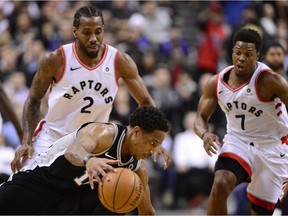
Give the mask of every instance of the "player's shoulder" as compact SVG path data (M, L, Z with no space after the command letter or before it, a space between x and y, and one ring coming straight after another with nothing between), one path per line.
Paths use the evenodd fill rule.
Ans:
M49 64L52 68L52 66L57 67L62 66L63 62L63 57L62 53L61 48L59 48L53 51L49 52L48 52L45 54L41 60L42 62L42 64Z
M278 85L281 83L287 84L285 83L287 82L285 78L279 74L273 71L268 69L269 70L262 71L259 75L258 80L258 84L261 84L269 86Z

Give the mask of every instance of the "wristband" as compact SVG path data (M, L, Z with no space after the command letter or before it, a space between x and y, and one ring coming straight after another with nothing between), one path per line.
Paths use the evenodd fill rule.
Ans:
M203 139L204 135L209 131L207 130L201 135L201 139Z
M90 154L86 156L83 161L84 166L86 166L87 163L89 159L90 159L95 156L92 155Z

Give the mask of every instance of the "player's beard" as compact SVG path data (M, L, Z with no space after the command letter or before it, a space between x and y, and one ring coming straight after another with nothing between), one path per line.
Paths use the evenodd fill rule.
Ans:
M100 43L99 48L96 52L92 53L87 51L86 46L85 48L84 44L82 44L79 40L78 43L80 47L87 56L87 57L92 58L97 58L98 56L98 54L100 50L102 44L102 40Z
M284 68L284 64L282 63L278 63L280 64L269 64L269 66L273 71L277 71Z

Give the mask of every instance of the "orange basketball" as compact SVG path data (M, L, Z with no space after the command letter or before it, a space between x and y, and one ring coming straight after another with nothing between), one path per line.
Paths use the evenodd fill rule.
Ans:
M131 211L137 207L140 203L142 199L143 193L143 185L141 180L139 176L134 172L129 169L125 168L116 168L118 172L109 172L108 175L111 181L104 180L102 185L103 186L99 185L98 190L98 195L101 202L107 209L113 212L118 213L127 213Z

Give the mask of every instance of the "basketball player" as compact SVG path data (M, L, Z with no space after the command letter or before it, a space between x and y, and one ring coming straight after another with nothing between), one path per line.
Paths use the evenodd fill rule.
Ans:
M19 170L23 164L22 157L27 158L35 157L38 153L46 151L48 147L58 139L75 130L84 123L90 121L98 121L107 122L109 117L118 88L118 79L122 78L128 88L129 92L140 106L147 105L156 106L146 88L143 81L139 75L137 67L134 61L126 54L120 52L107 44L103 44L104 32L104 19L101 11L94 7L90 6L81 8L74 14L73 28L73 32L76 42L62 46L55 51L45 56L41 61L37 72L32 83L29 95L25 103L23 114L23 129L24 135L22 145L15 154L15 157L11 164L12 171ZM48 112L43 120L39 121L40 102L49 88L50 93L48 100ZM170 159L168 154L162 147L157 151L165 157L164 169L168 166Z
M144 160L155 153L164 139L166 134L169 130L169 124L163 112L152 106L143 106L138 108L130 115L129 122L129 126L117 125L113 123L88 122L75 131L61 138L44 153L39 154L31 164L31 167L26 166L18 172L12 175L7 182L1 185L0 190L0 214L110 214L114 214L104 208L101 204L97 195L98 183L109 180L106 172L115 172L115 167L126 167L136 172L142 180L143 186L143 198L138 208L139 215L155 215L156 213L151 203L150 192L148 181L148 172Z
M243 182L250 181L247 190L247 195L251 203L251 214L272 214L278 199L282 193L282 183L288 176L288 156L287 140L288 124L286 108L280 104L288 105L288 85L285 79L280 75L274 72L264 64L258 61L260 51L262 43L262 39L258 32L251 29L243 28L233 35L233 48L232 57L233 65L226 68L209 80L199 102L198 113L195 123L196 134L203 139L206 153L210 156L216 153L219 145L219 157L215 166L215 176L213 186L208 200L207 213L209 215L216 214L220 215L227 214L227 199L235 186ZM208 122L218 102L225 114L227 119L227 133L224 138L222 146L218 136L208 130Z

